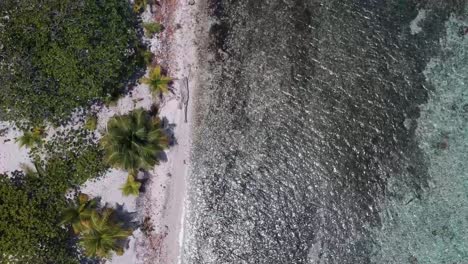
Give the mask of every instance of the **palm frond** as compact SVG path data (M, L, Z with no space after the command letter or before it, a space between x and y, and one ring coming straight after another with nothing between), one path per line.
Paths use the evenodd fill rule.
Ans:
M117 253L123 253L122 243L133 231L124 229L119 225L112 221L113 210L109 208L105 208L102 213L95 211L92 214L89 223L89 229L85 232L84 232L80 238L80 243L85 250L88 256L96 257L108 257L111 251L115 251Z
M67 224L71 224L73 231L77 234L90 227L87 224L92 216L92 211L96 208L97 204L95 199L90 200L88 195L84 194L79 194L76 204L71 205L69 208L65 209L62 213L62 220L59 225Z
M159 122L155 122L144 109L138 109L131 112L127 115L115 117L109 121L107 134L101 140L101 144L105 151L105 161L111 166L124 169L130 172L142 169L149 169L158 162L159 153L167 147L167 139Z
M135 177L131 174L129 174L126 182L121 188L123 195L126 196L132 195L137 196L139 195L139 190L141 186L141 183L135 180Z
M41 145L43 140L43 138L45 135L45 131L44 127L40 126L38 126L33 128L29 131L24 132L23 135L16 139L16 142L19 143L20 148L25 146L30 148L34 146L35 145Z
M141 78L141 82L148 85L152 93L158 95L167 93L169 91L169 87L170 81L171 83L173 79L169 77L162 74L162 71L161 66L158 65L150 70L148 77Z
M147 0L135 0L133 6L133 10L135 13L139 13L144 11L145 10L148 3L147 4Z

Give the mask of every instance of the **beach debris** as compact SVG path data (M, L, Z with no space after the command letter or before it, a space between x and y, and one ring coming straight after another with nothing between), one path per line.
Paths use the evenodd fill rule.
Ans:
M0 137L5 136L7 133L9 129L7 128L3 128L5 129L0 129Z
M151 223L151 218L148 216L146 216L143 221L142 224L141 229L143 233L145 236L149 236L151 232L155 231L154 230L154 226L152 222Z

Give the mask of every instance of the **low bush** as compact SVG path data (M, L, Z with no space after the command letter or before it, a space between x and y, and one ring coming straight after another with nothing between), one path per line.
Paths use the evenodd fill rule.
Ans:
M144 22L143 27L145 31L145 36L151 38L155 34L159 33L163 30L163 26L159 23L155 22L148 22L150 23L145 23Z
M92 0L69 1L57 0L32 0L28 1L2 0L0 4L0 84L0 111L2 118L17 121L23 120L35 124L41 124L44 119L54 122L68 116L77 107L87 105L98 99L121 92L125 87L125 83L138 70L138 55L136 51L139 41L135 27L136 19L127 1L117 0L96 1Z

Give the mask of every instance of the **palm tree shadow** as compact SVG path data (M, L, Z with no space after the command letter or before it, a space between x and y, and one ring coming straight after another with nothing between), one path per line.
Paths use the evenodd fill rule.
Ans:
M82 264L98 264L102 263L100 259L96 258L84 257L80 259L79 258L79 263Z
M136 219L137 213L135 212L130 212L125 209L124 210L123 204L119 204L117 203L115 208L114 209L114 216L117 221L117 222L122 223L122 227L126 229L130 229L134 230L139 226L138 224L138 220Z
M167 162L168 160L167 155L165 151L160 151L157 156L158 161L163 162Z
M123 204L119 204L117 203L114 209L114 213L113 216L117 223L122 223L122 227L126 229L129 229L134 230L138 228L139 224L138 225L138 220L136 219L137 213L135 212L130 212L126 210L123 206Z
M117 222L121 223L123 228L125 229L132 230L132 232L136 230L140 227L140 223L138 219L136 219L138 213L134 212L128 212L128 211L124 209L123 204L119 204L117 203L115 208L114 211L114 216L117 221ZM118 242L121 247L125 249L129 249L130 237L127 237L127 238Z
M139 188L140 193L145 193L146 191L146 184L149 180L150 178L150 174L146 171L140 171L142 172L138 173L137 180L141 183L140 190Z
M177 144L177 139L176 141L174 130L176 126L176 124L174 123L169 123L168 119L165 117L162 118L162 123L161 125L164 132L168 137L169 139L169 146L173 146Z

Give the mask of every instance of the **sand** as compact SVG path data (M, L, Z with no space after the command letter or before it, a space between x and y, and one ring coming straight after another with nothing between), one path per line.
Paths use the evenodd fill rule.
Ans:
M167 30L146 41L151 44L151 50L156 54L158 63L163 65L168 71L168 75L176 79L173 84L171 93L159 101L151 95L148 86L140 84L124 97L118 100L115 106L103 107L97 112L98 122L96 133L98 139L105 133L107 121L113 116L127 113L136 108L149 109L155 103L160 103L160 117L166 119L173 131L176 143L166 151L167 160L162 162L145 175L138 175L147 179L140 197L122 196L120 188L127 178L127 172L114 169L109 170L103 177L87 181L81 188L81 192L88 194L92 197L100 197L101 204L109 207L118 208L130 214L137 223L148 217L154 229L145 235L138 227L128 241L128 247L122 256L114 256L105 262L126 264L135 263L161 263L165 264L180 263L186 195L186 183L190 173L190 164L192 100L197 85L197 48L195 42L196 17L198 12L197 3L190 5L188 0L165 0L155 13L150 13L149 8L142 16L143 21L148 22L157 19L162 22ZM20 148L14 139L22 133L7 122L0 122L0 132L4 128L4 133L0 134L0 173L7 173L21 168L22 164L32 165L27 148ZM55 130L48 128L48 135L55 134Z
M129 241L129 245L123 256L114 256L107 263L140 263L163 264L180 263L181 249L183 234L187 178L190 173L190 162L192 107L193 98L197 84L196 72L197 68L197 48L195 42L196 17L198 10L196 5L189 5L189 1L180 0L176 1L165 1L154 14L147 10L142 16L143 21L147 22L157 20L162 22L166 30L148 41L152 52L156 54L157 62L166 68L169 76L175 78L170 94L164 96L159 105L160 117L166 120L173 131L176 143L166 151L167 160L154 167L146 176L148 180L144 186L144 190L139 197L122 197L119 189L127 177L125 172L114 170L106 174L101 180L86 183L81 190L93 196L100 196L102 201L111 206L122 205L125 211L136 213L135 220L142 222L146 217L152 225L153 230L145 235L140 229L136 229ZM136 108L141 108L149 109L155 101L146 85L138 85L131 93L118 101L116 106L103 108L98 114L98 136L104 133L108 119L117 114L124 114Z
M16 143L15 139L23 134L23 133L9 122L0 122L0 174L6 173L7 174L12 172L16 170L20 170L23 165L33 166L28 152L28 148L25 147L21 148L18 143Z
M144 216L149 216L154 226L154 231L149 237L139 240L136 249L139 263L159 263L163 264L180 263L181 247L183 240L183 233L187 179L190 174L190 158L193 99L198 83L196 71L198 69L197 60L196 30L198 9L196 5L189 5L189 1L179 0L167 4L170 6L163 6L166 12L165 16L173 19L165 19L167 32L162 42L162 50L168 53L167 61L162 62L167 64L170 75L178 80L174 82L174 94L166 96L161 105L161 116L166 117L170 124L174 124L174 135L178 143L169 149L167 156L168 161L162 163L151 172L152 176L148 185L148 189L142 197L141 209Z

